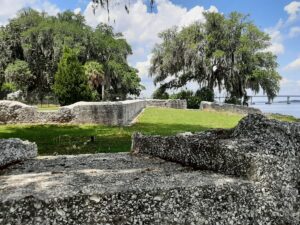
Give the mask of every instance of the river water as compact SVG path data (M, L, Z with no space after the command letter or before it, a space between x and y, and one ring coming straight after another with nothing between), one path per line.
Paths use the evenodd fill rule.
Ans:
M287 115L291 115L297 118L300 118L300 103L293 103L289 104L285 103L276 103L270 104L260 103L256 103L253 105L250 106L252 107L259 108L262 112L267 113L277 113Z

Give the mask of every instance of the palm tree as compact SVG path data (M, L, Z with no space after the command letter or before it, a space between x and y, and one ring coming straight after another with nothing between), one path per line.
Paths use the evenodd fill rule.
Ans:
M88 62L84 65L85 71L86 76L88 77L89 85L92 88L90 89L96 90L99 94L100 88L101 86L101 96L102 102L105 98L105 84L106 86L105 76L103 68L103 66L99 63L95 61L91 61L89 62Z

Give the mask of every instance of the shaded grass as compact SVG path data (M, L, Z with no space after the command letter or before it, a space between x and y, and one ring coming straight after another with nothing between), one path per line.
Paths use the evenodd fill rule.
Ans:
M196 110L185 110L158 108L147 108L139 117L137 123L131 126L125 127L113 127L98 125L0 125L0 138L11 138L13 137L36 142L38 146L40 155L50 155L55 153L60 154L78 154L89 153L112 152L125 152L130 150L131 142L131 135L135 132L141 132L145 134L171 135L181 132L197 132L215 128L231 128L235 126L242 117L241 115L216 112L208 112ZM95 137L95 141L91 141L91 136Z
M276 114L269 114L268 117L274 119L281 120L279 121L292 122L300 122L300 119L293 116L288 115Z

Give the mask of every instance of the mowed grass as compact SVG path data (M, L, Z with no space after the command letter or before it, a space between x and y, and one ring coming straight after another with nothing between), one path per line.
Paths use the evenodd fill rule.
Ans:
M58 110L60 106L59 105L47 104L42 104L44 105L39 105L35 106L38 108L38 111L54 111Z
M65 154L78 154L89 153L112 152L125 152L130 150L131 144L131 135L135 132L139 132L146 134L170 135L182 132L197 132L215 128L231 128L235 126L242 117L241 115L216 112L208 112L196 110L185 110L158 108L148 108L138 117L138 122L131 126L123 127L113 127L98 125L0 125L0 138L19 138L37 143L40 155ZM91 141L91 136L95 136L95 140Z

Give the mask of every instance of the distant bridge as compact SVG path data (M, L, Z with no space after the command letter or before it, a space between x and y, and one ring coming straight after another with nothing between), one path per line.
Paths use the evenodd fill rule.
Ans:
M294 98L300 98L300 95L279 95L274 98L284 98L288 99L286 101L287 104L291 104L291 100L289 99ZM253 98L266 98L268 99L268 103L267 101L266 104L272 104L271 98L270 100L268 97L269 96L263 95L255 95L253 96L248 96L250 101L250 104L253 104ZM227 97L223 97L219 96L220 97L215 97L215 99L219 99L220 103L221 101L221 99L225 99Z

